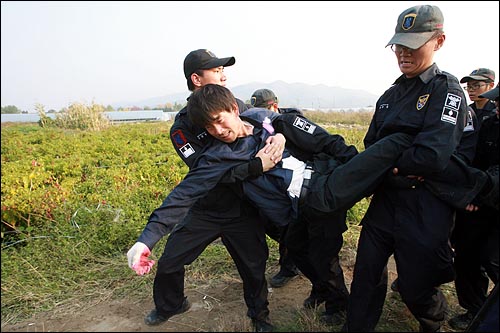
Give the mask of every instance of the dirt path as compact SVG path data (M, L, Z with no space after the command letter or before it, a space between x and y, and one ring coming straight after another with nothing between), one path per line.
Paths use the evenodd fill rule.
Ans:
M168 322L155 327L145 325L143 321L144 316L153 308L152 299L136 300L127 298L116 300L105 300L92 305L76 304L70 309L56 309L52 311L39 314L28 320L13 324L2 324L1 331L6 332L158 332L180 332L219 331L231 332L240 331L253 331L249 320L246 316L246 308L242 295L242 282L238 279L218 281L216 285L197 286L193 288L187 288L186 293L192 305L190 310L183 314L172 317ZM283 329L296 327L296 320L313 323L309 331L331 331L332 327L322 326L315 318L322 308L315 311L302 309L302 302L310 293L310 283L306 278L300 275L288 283L285 287L270 289L269 297L271 317L273 323ZM344 265L346 282L349 288L352 275L352 265ZM396 277L394 264L391 259L389 267L389 282ZM341 327L333 327L334 331L339 331Z
M201 286L194 289L187 289L186 293L192 305L188 312L172 317L167 323L154 327L144 325L143 318L153 307L152 299L138 301L133 299L107 300L91 306L81 305L79 309L69 313L63 309L39 314L29 320L10 325L2 325L2 332L69 332L73 331L88 332L159 332L163 331L174 332L182 331L186 332L209 331L251 331L250 323L246 315L246 308L242 295L242 284L240 280L222 282L215 286ZM270 289L269 299L271 315L274 320L283 323L294 320L303 300L307 297L310 291L310 284L307 279L299 275L282 288Z

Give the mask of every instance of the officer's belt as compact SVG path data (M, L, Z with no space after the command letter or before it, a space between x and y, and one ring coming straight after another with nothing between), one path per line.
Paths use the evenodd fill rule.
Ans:
M307 162L306 165L304 172L304 176L299 199L299 204L303 204L304 203L307 196L309 190L312 177L312 175L314 172L313 166L313 162Z

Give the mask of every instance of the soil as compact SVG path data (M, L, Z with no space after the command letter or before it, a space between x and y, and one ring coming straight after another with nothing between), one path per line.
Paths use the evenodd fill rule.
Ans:
M186 288L185 293L191 304L191 308L185 313L171 317L167 322L157 326L147 326L143 321L144 316L154 307L152 299L148 299L139 301L132 299L106 300L77 312L69 313L48 312L38 314L29 320L11 325L2 325L2 332L147 332L187 332L210 331L251 331L250 321L246 316L246 308L242 296L242 283L238 280L221 282L214 286L200 286L194 289ZM279 317L281 322L288 320L294 320L297 311L310 291L310 285L305 277L299 275L282 288L270 289L269 298L271 315L273 319Z
M187 312L172 317L166 322L158 326L148 326L144 324L143 318L153 307L152 297L139 300L131 298L113 299L105 299L94 304L74 304L71 308L55 309L49 312L40 313L27 320L13 324L2 324L1 332L144 332L177 332L222 331L230 332L243 331L253 331L250 321L246 315L246 308L242 295L242 284L240 279L224 278L211 285L199 285L185 288L185 293L191 303L191 307ZM270 318L280 331L289 331L297 328L297 321L314 323L309 331L340 331L340 326L330 327L318 324L317 315L321 313L322 307L315 310L305 310L302 306L303 301L309 294L311 286L308 280L300 274L282 288L269 288ZM343 268L348 289L352 278L352 266L353 258L348 258ZM391 258L389 269L389 282L396 277L395 267ZM277 271L278 267L271 267L269 277ZM395 293L389 290L388 293Z

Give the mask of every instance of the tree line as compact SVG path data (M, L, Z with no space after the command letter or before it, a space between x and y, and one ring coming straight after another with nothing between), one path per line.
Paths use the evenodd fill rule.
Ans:
M131 111L154 110L161 110L164 112L176 112L181 110L186 104L180 104L176 102L174 104L166 102L168 103L158 105L155 107L146 106L142 107L135 106L119 107L115 109L113 106L109 105L105 107L101 105L104 111ZM17 107L18 106L13 105L1 106L1 114L19 114L28 113L28 111L22 110ZM61 110L57 111L53 109L48 110L46 113L52 113L63 112L67 111L67 108L62 108Z

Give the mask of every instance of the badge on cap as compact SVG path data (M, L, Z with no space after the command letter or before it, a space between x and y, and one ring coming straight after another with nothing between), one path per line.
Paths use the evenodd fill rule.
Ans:
M417 14L413 13L411 14L409 14L405 15L405 16L402 23L402 28L403 30L407 30L411 29L414 25L416 18Z
M206 53L213 58L216 58L215 54L212 52L208 50L205 50Z
M251 105L254 106L255 106L257 99L256 97L252 96L250 102Z

